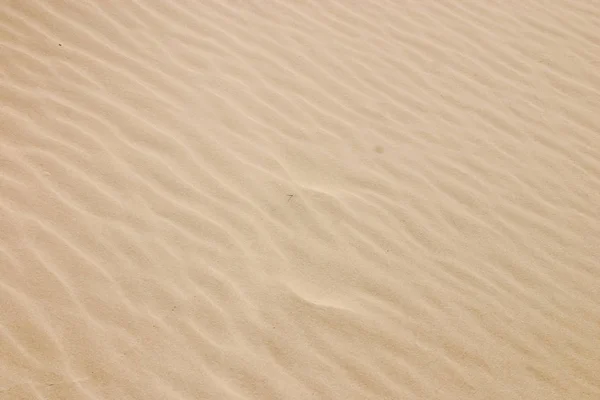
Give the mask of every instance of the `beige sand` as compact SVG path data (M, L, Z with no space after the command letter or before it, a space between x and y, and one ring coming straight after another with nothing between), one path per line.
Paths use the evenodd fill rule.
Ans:
M341 399L556 399L565 400L600 399L600 2L595 0L445 0L296 0L2 0L0 7L1 108L0 113L0 399Z

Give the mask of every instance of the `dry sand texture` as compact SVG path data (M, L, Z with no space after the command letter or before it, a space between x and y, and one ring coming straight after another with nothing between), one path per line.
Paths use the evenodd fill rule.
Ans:
M364 0L4 0L0 2L0 235L0 399L264 399L487 399L600 400L600 2L596 0Z

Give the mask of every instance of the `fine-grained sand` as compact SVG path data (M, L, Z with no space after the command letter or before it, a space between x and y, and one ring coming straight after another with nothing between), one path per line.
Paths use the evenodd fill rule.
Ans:
M103 399L362 400L367 399L600 400L600 1L594 0L247 0L2 0L0 8L0 399Z

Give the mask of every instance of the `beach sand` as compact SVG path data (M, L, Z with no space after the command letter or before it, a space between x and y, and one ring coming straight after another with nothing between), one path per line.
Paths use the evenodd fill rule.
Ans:
M0 9L0 399L259 399L263 400L468 399L600 400L600 2L595 0L513 1L176 0L3 0Z

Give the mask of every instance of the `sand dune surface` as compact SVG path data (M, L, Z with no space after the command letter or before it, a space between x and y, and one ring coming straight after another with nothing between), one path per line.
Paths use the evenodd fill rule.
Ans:
M0 9L0 399L262 399L466 399L600 399L600 4L597 0L512 1L260 0L3 0Z

